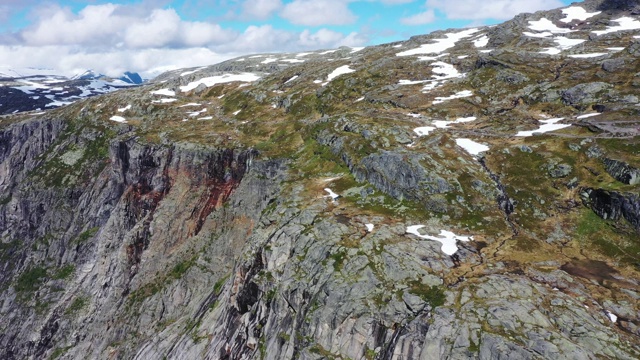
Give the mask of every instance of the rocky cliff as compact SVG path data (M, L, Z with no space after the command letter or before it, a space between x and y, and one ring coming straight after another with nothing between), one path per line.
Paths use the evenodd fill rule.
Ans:
M522 15L495 27L436 32L403 42L359 49L344 48L301 54L265 54L236 59L209 67L168 73L148 85L96 97L38 115L24 114L0 119L0 359L443 359L447 358L492 359L635 359L640 357L640 261L638 184L639 118L640 24L635 2L589 1L564 9Z

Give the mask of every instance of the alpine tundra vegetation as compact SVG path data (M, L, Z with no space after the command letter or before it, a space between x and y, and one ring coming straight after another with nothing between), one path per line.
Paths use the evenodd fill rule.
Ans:
M400 42L364 48L343 48L303 53L256 54L205 67L168 72L148 83L83 100L42 113L23 112L0 119L0 359L640 359L640 6L636 1L590 0L561 9L525 14L496 26L439 31Z

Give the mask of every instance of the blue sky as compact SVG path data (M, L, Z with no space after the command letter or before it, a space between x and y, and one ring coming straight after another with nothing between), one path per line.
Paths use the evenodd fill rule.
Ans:
M88 0L0 0L0 66L55 68L68 75L89 68L112 75L125 71L135 71L151 74L178 67L206 65L249 53L295 51L352 46L372 45L406 39L413 35L428 33L435 30L494 24L511 18L519 13L561 7L571 4L566 0L486 0L482 2L471 0L216 0Z

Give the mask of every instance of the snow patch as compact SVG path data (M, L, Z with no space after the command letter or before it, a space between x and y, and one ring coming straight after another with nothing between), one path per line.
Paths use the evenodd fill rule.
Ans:
M608 55L608 53L590 53L588 54L576 54L568 55L568 57L573 58L591 58L603 56Z
M579 39L571 39L561 36L559 36L554 38L554 43L555 41L558 45L558 49L565 50L582 43L586 41L587 40Z
M461 147L470 154L475 156L482 152L488 151L489 147L485 145L481 144L469 139L464 138L460 138L455 140L457 145Z
M553 33L549 32L535 33L527 32L523 32L523 35L536 38L545 38L553 36Z
M451 100L459 98L469 97L473 95L474 94L470 91L468 90L464 90L447 97L436 97L434 101L433 100L433 104L439 104L449 100Z
M486 47L489 41L489 37L488 37L485 35L480 38L473 41L475 47L480 48Z
M413 131L419 136L425 136L436 129L436 127L430 126L425 126L423 127L419 127L414 129Z
M540 20L534 21L529 21L529 29L539 32L550 32L556 34L562 34L569 33L575 31L565 28L561 28L557 26L551 21L545 18L541 18Z
M159 90L153 91L150 93L154 95L167 96L175 96L175 91L168 89L161 89Z
M173 98L162 98L164 99L157 100L153 100L152 103L171 103L177 101L177 99Z
M127 105L126 107L122 108L118 108L117 112L125 112L133 107L132 106L131 104Z
M126 123L126 119L124 117L118 116L113 116L109 119L112 121L118 122L121 123Z
M568 23L574 20L578 20L583 21L587 19L597 15L601 13L600 11L592 13L588 13L584 8L577 6L573 6L561 10L565 14L565 18L560 20L562 22Z
M640 29L640 22L636 19L629 17L622 17L615 20L611 20L612 22L616 22L619 24L616 26L609 26L607 29L599 31L591 31L597 35L602 35L619 31L631 30L635 30Z
M374 224L372 224L368 223L370 224L365 224L366 227L368 232L372 232L374 228Z
M407 80L401 79L400 81L399 79L398 85L409 85L420 84L431 81L429 80Z
M516 134L516 136L521 137L528 137L533 136L534 133L544 133L553 131L565 128L571 126L571 124L556 124L565 118L553 118L546 120L538 120L544 124L539 127L541 128L531 131L521 131Z
M285 82L285 84L290 82L293 81L299 77L299 75L296 75L294 76Z
M337 77L341 75L351 73L356 71L352 69L347 65L344 65L336 69L331 73L328 75L327 80L324 84L325 84L331 81Z
M407 227L406 233L412 234L424 239L437 241L442 244L441 249L444 253L448 255L452 255L456 253L459 249L456 245L457 241L467 242L474 239L472 236L459 236L452 232L444 230L440 231L439 237L427 235L422 235L417 231L426 225L415 225Z
M283 62L294 63L304 63L305 61L306 60L294 59L281 59L283 60L279 60Z
M325 191L329 194L324 197L329 197L334 201L341 196L339 196L339 195L334 192L329 188L325 188L324 191Z
M234 112L233 113L234 116L238 115L241 111L242 110L238 110Z
M610 320L615 323L616 322L618 317L614 314L611 312L607 310L607 314Z
M439 120L434 121L433 124L438 128L442 128L444 129L449 128L450 125L474 121L478 118L475 117L468 117L464 118L459 118L453 121Z
M206 112L208 110L205 108L199 111L188 113L188 116L191 117L195 117L201 114Z
M217 84L233 82L253 82L259 80L260 76L256 74L252 73L247 73L231 74L227 73L227 74L218 75L201 79L196 81L192 82L185 86L181 86L180 88L182 92L186 92L196 89L201 83L208 87L213 86Z
M187 107L198 106L202 105L198 103L186 103L188 104L181 105L180 108Z
M546 48L546 50L544 51L540 51L541 54L557 55L558 54L562 52L563 51L557 48Z
M434 79L439 80L444 80L454 78L460 78L464 76L452 65L441 61L432 63L433 68L432 73L435 73Z
M591 117L599 115L601 115L601 113L592 113L588 114L584 114L576 117L578 118L576 119L582 119Z
M454 33L449 33L445 34L446 38L437 39L433 39L434 43L424 44L417 48L401 52L396 54L397 56L401 56L424 55L436 53L440 53L456 45L457 42L462 39L470 36L479 31L479 29L472 28L474 29L468 29L460 32Z

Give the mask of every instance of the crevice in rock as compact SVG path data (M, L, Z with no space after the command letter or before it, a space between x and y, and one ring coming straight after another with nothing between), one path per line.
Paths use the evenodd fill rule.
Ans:
M501 181L499 176L491 171L491 169L487 166L484 158L480 158L478 161L486 172L487 172L496 185L496 187L500 194L496 198L498 205L501 210L505 215L505 221L508 223L513 235L512 238L518 235L519 231L516 224L511 220L510 216L513 212L514 206L508 194L504 185Z

